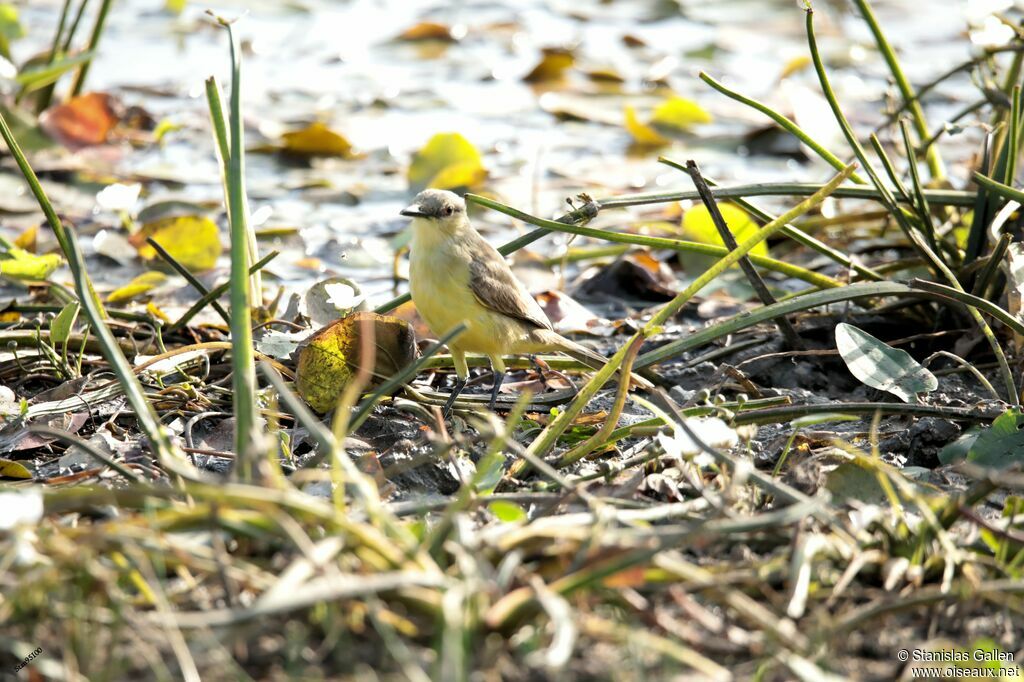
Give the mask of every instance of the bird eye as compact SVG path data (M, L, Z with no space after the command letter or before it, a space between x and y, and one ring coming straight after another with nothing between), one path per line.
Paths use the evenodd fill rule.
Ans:
M444 209L444 213L447 217L448 216L452 215L454 211L453 207L447 205Z

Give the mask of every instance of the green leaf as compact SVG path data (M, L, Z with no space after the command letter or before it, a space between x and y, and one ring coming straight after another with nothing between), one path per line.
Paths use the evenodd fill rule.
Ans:
M688 131L695 125L713 122L712 116L703 108L695 102L681 97L676 96L667 100L655 108L650 124L680 131Z
M938 453L938 458L941 464L948 465L966 459L971 449L974 445L979 437L983 429L979 427L973 427L963 433L954 441L944 446Z
M79 303L75 300L66 305L56 317L50 322L50 342L55 348L59 345L62 345L63 354L66 358L67 352L67 346L72 330L80 309Z
M1024 415L1017 407L1008 410L993 421L990 427L981 431L967 453L966 460L987 467L1003 468L1024 461Z
M527 512L519 505L512 502L500 500L489 502L488 508L498 519L504 523L515 523L527 520Z
M71 56L62 56L52 63L48 63L35 68L23 70L16 75L15 80L22 87L23 94L40 89L56 82L64 74L91 60L94 56L94 52L86 52Z
M895 395L908 403L917 401L919 394L926 394L938 388L938 380L932 373L922 366L905 351L894 348L865 332L849 324L839 322L835 332L837 349L852 374L866 385Z
M489 494L494 491L501 479L504 473L505 458L499 453L493 453L479 460L477 466L477 470L474 479L474 487L477 492L483 494Z
M486 177L487 172L483 165L481 155L474 145L459 133L440 133L433 136L414 156L408 171L408 179L410 187L415 193L429 187L440 189L468 189L478 186Z

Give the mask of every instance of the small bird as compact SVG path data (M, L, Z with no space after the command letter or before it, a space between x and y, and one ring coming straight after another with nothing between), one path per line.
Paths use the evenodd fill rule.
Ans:
M446 416L468 379L467 352L482 353L489 357L493 372L493 385L489 405L492 412L505 375L504 355L560 351L597 370L605 365L606 358L556 333L545 313L512 271L503 256L484 239L469 223L464 199L449 191L429 189L418 194L413 203L400 214L413 218L409 284L413 300L420 314L435 334L442 335L464 322L467 328L449 346L457 376L457 382L443 409ZM634 375L635 382L650 388L650 383Z

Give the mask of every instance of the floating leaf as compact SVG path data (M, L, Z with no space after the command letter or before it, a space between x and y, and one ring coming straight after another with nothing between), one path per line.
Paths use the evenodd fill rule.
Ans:
M441 23L428 21L423 21L409 27L396 37L397 40L414 42L421 41L429 41L456 42L457 40L449 26Z
M93 92L74 97L63 103L49 108L39 117L40 125L45 132L60 143L72 148L106 143L110 133L118 122L120 117L115 112L114 100L109 94Z
M624 124L626 129L631 135L635 143L640 146L653 147L663 146L669 144L670 140L664 136L651 126L640 121L633 106L627 105L624 110L625 122Z
M411 189L416 192L429 187L440 189L468 189L479 185L487 176L480 154L474 145L459 133L440 133L433 136L414 156L408 171L408 178Z
M132 236L131 240L136 246L141 257L147 260L152 260L157 257L155 249L146 243L146 238L151 238L162 246L173 258L190 271L201 271L213 268L223 248L217 226L210 218L194 216L188 216L167 218L144 224L139 232Z
M709 211L703 204L691 208L684 213L681 230L684 237L690 240L707 244L724 245L722 238L712 219ZM742 209L730 203L719 203L718 208L730 231L739 243L753 234L758 228L757 223ZM750 251L750 255L768 256L768 249L763 240Z
M109 303L121 303L129 301L146 293L165 282L167 278L164 273L156 271L149 271L139 275L133 279L127 284L117 289L109 294L105 300Z
M60 265L62 260L58 254L49 254L37 255L17 247L11 247L0 255L0 276L19 280L38 281L46 280Z
M558 48L545 49L541 59L533 69L522 79L526 82L535 83L556 80L564 76L565 72L574 65L575 59L571 51Z
M908 403L918 401L918 394L927 394L938 387L938 379L904 350L894 348L865 332L849 324L839 322L835 332L838 351L852 374L863 383L874 388L891 393Z
M4 459L0 459L0 478L29 479L33 478L31 471L24 465L16 461Z
M416 353L415 337L407 323L399 319L370 312L361 312L353 314L326 327L315 334L299 352L296 373L296 387L299 393L317 412L324 413L335 407L339 396L355 375L361 364L361 334L372 328L375 358L372 362L373 382L379 381L394 374L414 360Z
M1011 408L996 418L988 428L968 431L952 444L946 446L940 453L940 461L947 464L963 459L987 467L1004 468L1024 461L1024 414L1018 408Z
M708 112L694 101L675 96L657 106L653 113L650 124L680 131L689 131L693 126L712 122L712 117Z
M315 122L300 130L284 133L281 137L280 151L284 153L299 156L314 157L319 156L349 159L355 157L351 143L342 135L336 132L321 122Z

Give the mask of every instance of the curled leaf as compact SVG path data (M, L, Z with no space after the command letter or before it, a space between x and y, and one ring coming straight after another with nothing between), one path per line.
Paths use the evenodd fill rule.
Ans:
M538 83L560 79L575 62L575 58L571 51L559 48L545 49L541 59L527 75L523 77L524 81L530 83Z
M640 121L633 106L627 105L624 111L625 120L624 125L626 129L633 138L635 144L645 147L655 147L664 146L670 143L670 140L664 136L651 126Z
M433 136L414 156L408 171L408 178L411 190L417 192L428 187L451 190L472 188L483 182L487 172L483 165L481 155L474 145L459 133L440 133Z
M408 323L400 319L369 312L354 313L318 331L299 352L296 373L296 389L315 411L323 413L335 407L340 395L359 370L363 360L361 356L362 334L371 333L376 356L371 360L372 383L377 383L394 374L416 358L415 337Z
M106 301L109 303L121 303L126 302L145 294L166 281L167 277L164 273L156 271L149 271L139 275L131 280L129 283L115 290L108 295Z

